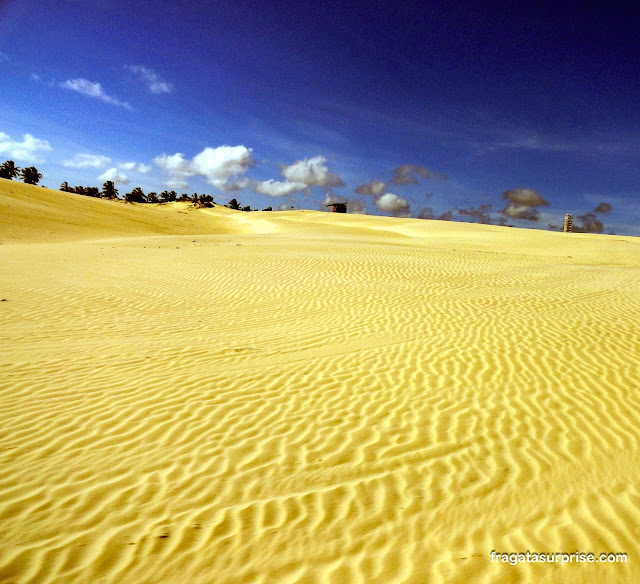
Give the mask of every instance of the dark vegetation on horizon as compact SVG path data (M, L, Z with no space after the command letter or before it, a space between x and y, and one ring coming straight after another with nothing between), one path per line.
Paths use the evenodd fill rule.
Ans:
M159 204L171 202L189 202L198 207L213 207L216 203L211 195L193 193L193 197L184 192L178 197L176 191L163 191L160 195L152 191L145 195L141 187L136 187L124 195L124 203ZM596 214L608 213L613 207L608 203L600 203L592 212L577 216L572 231L580 233L602 233L605 227ZM121 200L113 181L106 181L100 191L97 187L69 186L65 180L58 190L85 196L116 200ZM11 159L0 165L0 178L10 179L21 177L26 184L37 185L42 176L34 166L19 169ZM505 192L503 198L509 199L511 194L511 204L515 205L511 213L514 219L524 212L537 214L536 207L542 204L547 205L547 201L531 203L528 208L525 201L521 201L523 195L515 192L522 189ZM492 205L487 204L467 209L455 209L458 215L471 217L471 222L492 224L491 215ZM454 211L451 210L437 217L433 214L433 208L425 207L418 214L416 218L448 221L452 220ZM257 210L247 206L243 206L233 197L224 207L248 212ZM512 227L503 216L498 220L497 225ZM548 230L561 230L561 225L548 224ZM273 211L272 207L267 207L262 211Z
M125 203L159 204L171 202L189 202L199 207L213 207L215 203L212 195L194 193L192 197L184 192L178 197L176 191L164 191L159 195L155 192L150 192L146 195L140 187L136 187L130 192L125 194L124 199ZM106 181L100 190L96 187L70 186L66 181L61 184L59 191L73 193L85 196L114 200L121 200L118 190L115 186L113 181ZM18 168L13 161L6 161L0 167L0 178L11 179L21 177L26 184L37 185L42 177L35 167L29 167L22 169ZM234 197L224 206L231 209L246 211L258 211L248 206L242 206ZM263 211L272 211L272 207L268 207Z
M3 178L11 180L16 177L20 176L26 184L37 185L42 176L35 167L32 166L21 169L15 165L14 161L9 160L0 165L0 178Z

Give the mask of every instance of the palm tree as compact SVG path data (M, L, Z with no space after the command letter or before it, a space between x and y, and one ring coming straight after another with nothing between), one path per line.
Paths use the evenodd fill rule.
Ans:
M14 161L10 160L0 165L0 178L3 178L11 180L16 177L17 177L20 172L20 168L16 167Z
M164 190L160 195L160 198L161 196L163 202L172 202L176 201L177 193L174 191L168 191Z
M118 199L118 190L116 189L113 181L107 181L103 184L101 196L108 199Z
M155 204L159 203L159 200L156 192L150 192L147 196L147 200L146 202L151 204Z
M125 197L125 202L129 202L146 203L147 201L146 197L144 193L140 187L135 187L131 193L127 193Z
M22 177L25 184L30 184L35 185L41 180L42 176L35 167L31 166L32 167L26 167L21 170L20 175Z
M68 185L68 181L67 183L66 181L62 183L59 190L65 192L74 192L72 188Z

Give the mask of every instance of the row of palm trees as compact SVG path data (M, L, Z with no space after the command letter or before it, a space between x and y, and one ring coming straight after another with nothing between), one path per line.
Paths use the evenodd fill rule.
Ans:
M66 181L61 184L59 191L79 194L81 195L99 198L114 199L118 199L118 191L115 187L113 181L108 181L104 183L101 191L96 187L86 187L80 186L70 187Z
M42 176L35 167L32 166L21 169L15 165L14 161L8 160L3 163L0 167L0 178L3 178L11 180L19 176L22 178L24 183L35 185L39 182Z
M153 191L146 194L140 187L136 187L130 192L125 194L124 201L128 203L155 204L179 201L180 202L190 202L202 207L214 207L214 198L210 195L196 193L192 196L184 192L179 198L175 191L164 191L159 194ZM112 181L106 181L103 185L101 191L96 187L86 187L80 186L70 187L66 181L61 184L59 191L61 191L93 197L111 199L119 199L119 192ZM225 206L229 208L237 210L249 211L253 210L249 206L243 207L234 197ZM273 210L269 208L267 210Z
M124 201L128 203L136 203L155 204L179 201L184 202L195 202L202 206L213 206L213 197L209 195L198 195L197 193L192 197L185 193L178 198L176 191L164 191L158 195L156 192L151 192L145 195L144 191L140 187L136 187L130 192L125 194ZM112 181L106 181L103 185L101 191L96 187L88 187L78 186L72 187L65 181L61 185L59 190L86 196L110 199L119 199L119 192Z
M212 207L214 203L213 196L204 194L200 195L196 193L191 197L185 192L179 198L175 191L164 191L159 195L155 192L151 192L146 195L140 187L135 187L131 192L125 194L124 201L130 203L144 203L153 204L180 201L185 202L191 202L202 207ZM60 187L60 191L78 194L92 197L110 199L119 199L119 193L113 181L106 181L100 190L96 187L70 186L65 180ZM11 180L20 176L26 184L37 185L42 176L34 166L21 169L16 166L14 161L9 160L0 165L0 177ZM242 206L234 197L225 206L231 209L246 211L253 211L249 206ZM263 211L272 211L270 206Z

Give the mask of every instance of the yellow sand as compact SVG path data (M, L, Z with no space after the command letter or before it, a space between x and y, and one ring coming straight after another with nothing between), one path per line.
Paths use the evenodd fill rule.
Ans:
M0 583L440 583L636 583L640 581L640 334L640 242L638 238L559 233L476 225L313 212L243 213L221 208L199 210L182 203L151 207L98 200L0 180L0 300L0 386ZM496 564L492 552L626 552L627 564Z

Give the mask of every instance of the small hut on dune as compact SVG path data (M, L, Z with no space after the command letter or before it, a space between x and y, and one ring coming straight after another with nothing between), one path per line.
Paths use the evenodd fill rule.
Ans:
M332 211L335 213L347 213L347 203L332 203L334 204L329 204L325 206L328 207L333 207Z

